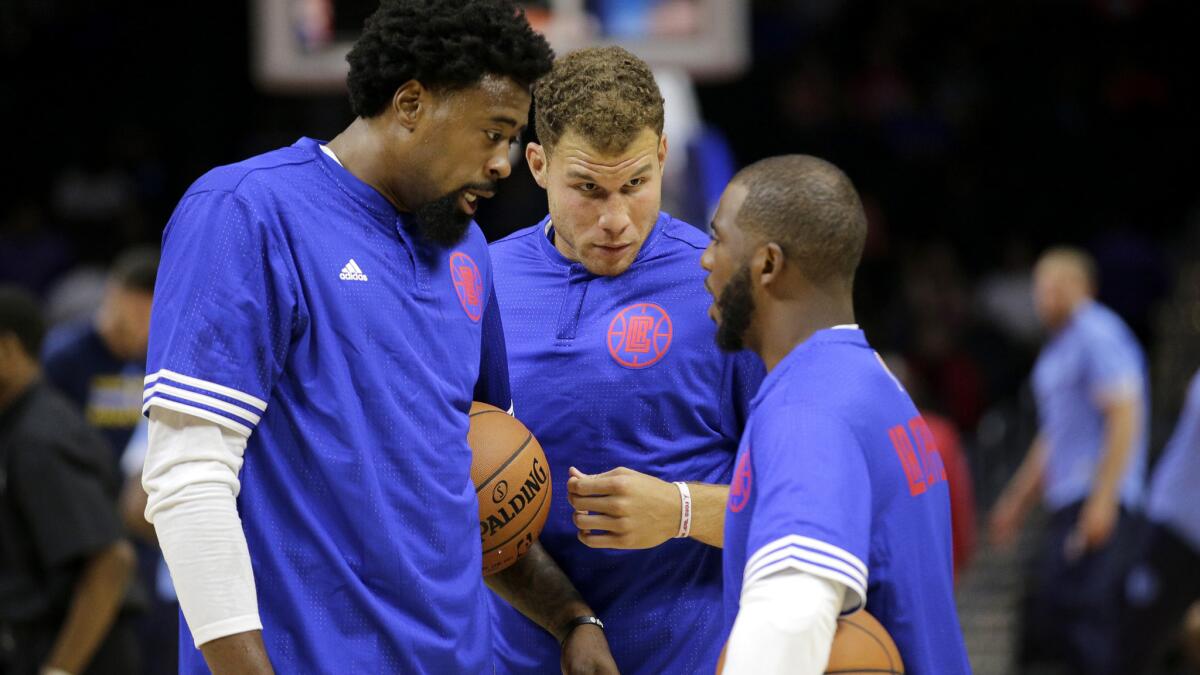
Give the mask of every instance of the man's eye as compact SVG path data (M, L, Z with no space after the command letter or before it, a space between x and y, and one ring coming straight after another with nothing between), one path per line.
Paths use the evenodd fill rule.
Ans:
M579 186L579 190L586 192L590 192L595 190L597 186L593 183L584 183Z
M486 132L486 134L488 139L493 143L499 142L502 138L502 134L492 131Z
M643 177L638 177L630 180L628 185L632 187L637 187L645 183L646 179Z

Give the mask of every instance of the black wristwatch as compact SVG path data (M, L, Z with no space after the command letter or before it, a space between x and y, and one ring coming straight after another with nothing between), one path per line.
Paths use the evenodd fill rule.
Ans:
M566 640L574 629L582 625L589 624L598 626L602 631L605 627L602 621L597 616L579 616L569 621L564 628L564 636L559 646L565 645Z

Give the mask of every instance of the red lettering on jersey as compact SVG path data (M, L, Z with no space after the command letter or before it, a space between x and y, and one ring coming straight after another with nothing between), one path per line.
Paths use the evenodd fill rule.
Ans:
M649 353L651 349L649 334L654 325L654 318L646 315L638 315L629 318L625 339L625 351L633 353Z
M903 467L909 487L910 495L915 496L922 494L926 491L927 487L925 480L924 473L915 453L908 432L903 424L889 428L888 433Z
M918 416L909 421L909 428L916 441L917 448L920 454L921 462L925 469L925 477L929 486L937 482L946 480L946 472L932 433L928 426L922 417Z

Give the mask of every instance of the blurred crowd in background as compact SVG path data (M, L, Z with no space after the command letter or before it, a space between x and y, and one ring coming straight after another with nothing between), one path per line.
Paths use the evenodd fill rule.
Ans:
M1150 457L1156 457L1172 429L1189 379L1200 365L1200 196L1195 159L1200 152L1200 85L1187 54L1200 24L1200 2L1135 0L969 2L951 0L760 0L751 3L752 65L745 73L695 86L699 116L723 141L735 168L769 155L796 152L818 155L840 165L856 183L868 208L870 236L856 291L860 321L874 345L903 367L918 405L943 419L961 443L981 510L991 503L1027 449L1037 426L1028 377L1044 335L1032 302L1032 265L1046 246L1069 243L1089 251L1098 265L1099 299L1129 323L1151 365ZM251 12L243 3L191 3L184 8L145 0L5 0L0 6L0 109L9 159L0 188L0 283L15 283L35 294L52 326L92 325L105 302L106 281L117 257L135 247L156 246L172 208L187 186L209 168L290 143L302 135L328 139L351 119L345 95L263 93L250 78ZM519 165L496 199L477 218L491 240L533 223L545 214L545 200ZM144 355L121 354L122 362L137 363ZM687 162L688 154L677 150L670 161Z

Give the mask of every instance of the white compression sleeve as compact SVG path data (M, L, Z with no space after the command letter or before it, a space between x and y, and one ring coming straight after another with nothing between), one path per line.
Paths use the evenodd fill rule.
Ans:
M841 584L792 568L787 568L757 580L742 590L740 608L729 639L723 675L737 675L783 673L798 675L820 675L825 671L846 589Z
M247 544L235 503L240 487L238 477L248 439L215 423L155 406L150 410L149 439L142 481L148 496L145 519L153 523L185 616L197 647L217 638L262 628L258 612L255 584Z

